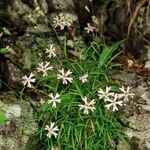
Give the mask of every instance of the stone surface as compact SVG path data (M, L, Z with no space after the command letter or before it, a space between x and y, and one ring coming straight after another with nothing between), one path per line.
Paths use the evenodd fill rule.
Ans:
M69 8L73 8L74 6L73 0L52 0L53 7L58 10L69 9Z
M129 144L122 141L119 141L118 145L117 146L117 150L129 150L130 148Z
M11 104L11 105L7 107L6 114L6 119L10 119L14 117L18 118L21 117L21 106L16 104Z
M150 70L150 61L146 61L145 64L144 68L149 68Z
M0 111L1 111L5 112L6 116L6 120L4 124L4 125L1 126L0 131L0 150L27 150L26 148L27 144L37 131L38 127L37 123L34 121L33 116L33 110L31 106L30 107L30 102L25 101L21 100L18 100L13 93L14 92L8 91L3 93L1 91L0 96L0 104L1 106ZM32 143L30 143L30 146L35 144L33 139Z
M125 146L126 148L126 144L121 142L121 144L119 143L117 147L117 150L149 150L150 148L150 89L149 82L146 80L145 82L145 78L134 74L134 76L133 78L133 74L127 73L126 74L122 74L116 75L116 77L117 81L124 85L124 84L133 87L132 91L133 91L135 95L134 99L131 99L129 103L125 106L123 111L121 112L126 115L128 121L126 123L123 119L122 121L125 125L126 130L126 134L129 136L130 140L129 147L124 149ZM137 84L137 79L139 80Z

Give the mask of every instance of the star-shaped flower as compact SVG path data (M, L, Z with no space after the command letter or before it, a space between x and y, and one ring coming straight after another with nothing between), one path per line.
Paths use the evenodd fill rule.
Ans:
M55 16L57 17L53 18L54 27L57 28L55 27L60 27L61 30L64 30L65 26L62 20L63 19L59 17L61 16Z
M83 28L88 32L86 33L94 32L95 28L96 27L91 26L90 23L87 23L87 27Z
M73 78L69 76L73 73L69 70L67 71L63 70L65 69L63 67L60 71L59 69L60 74L57 74L57 79L62 79L63 80L63 84L68 84L68 82L72 83Z
M49 127L47 124L45 127L46 128L44 129L48 131L47 136L49 138L51 138L52 135L56 138L58 134L55 132L59 131L58 127L54 125L56 124L53 122L51 122Z
M118 105L122 106L123 104L122 105L123 101L119 100L121 101L117 101L118 98L118 94L116 94L110 99L109 100L109 104L107 104L105 105L106 109L110 109L110 107L112 107L113 111L118 111L117 105Z
M83 76L79 77L79 80L83 81L81 82L84 83L88 82L88 74L84 74Z
M107 101L109 101L110 97L115 95L113 94L115 93L111 92L110 93L111 87L106 87L106 90L104 91L100 88L99 87L98 93L99 99L104 99L105 103Z
M119 99L120 98L123 98L125 102L126 100L126 102L129 101L129 97L132 98L133 98L135 94L130 92L130 91L132 88L128 86L127 86L126 91L124 86L123 86L120 88L119 88L123 93L118 94Z
M48 53L48 56L46 57L53 58L51 57L56 57L56 49L53 44L50 44L48 49L47 47L46 49L46 53Z
M46 61L45 64L45 66L43 62L39 64L39 67L37 67L37 71L40 72L44 73L43 74L43 77L47 76L47 74L48 76L47 71L52 70L53 70L53 66L49 66L50 64L51 63Z
M72 15L68 13L60 13L59 15L54 18L53 19L54 27L57 28L55 27L60 27L60 30L64 30L65 27L70 27L73 23L74 19L73 15Z
M48 102L49 104L52 103L52 107L56 108L56 103L60 103L61 101L61 99L58 99L60 96L57 92L55 96L51 93L50 95L49 93L49 97L51 97L50 101L49 99Z
M91 111L94 112L95 108L93 105L96 103L94 99L89 102L87 101L87 97L86 97L82 98L82 99L84 103L84 104L77 105L80 107L80 111L82 108L84 110L83 113L88 115L90 111L91 113Z
M31 88L32 87L31 82L34 83L36 79L32 77L34 77L34 74L31 72L28 78L26 75L22 77L24 81L22 81L23 85L26 86L27 84L27 87Z

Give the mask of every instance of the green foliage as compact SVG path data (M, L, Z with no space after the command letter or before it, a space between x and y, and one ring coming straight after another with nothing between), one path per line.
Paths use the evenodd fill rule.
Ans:
M6 48L0 48L0 54L5 54L9 52L10 51Z
M93 42L89 48L85 49L84 54L85 60L76 59L72 59L68 57L67 53L66 46L64 46L64 59L59 60L59 64L56 69L45 77L39 77L37 81L36 89L38 90L39 88L43 90L45 94L45 99L49 99L48 94L51 93L60 93L61 102L55 109L46 101L37 111L36 119L40 125L39 130L37 134L38 139L41 144L41 150L51 150L52 147L57 146L64 150L74 149L75 150L93 150L108 150L114 147L112 140L119 139L125 140L126 136L124 135L122 127L118 121L122 118L118 113L113 113L109 111L105 111L104 104L103 100L98 100L97 94L98 88L102 88L106 86L111 85L111 80L108 75L105 69L112 56L114 52L118 47L122 41L116 43L111 46L107 46L101 41L97 42ZM88 115L83 114L83 110L79 110L79 105L82 101L81 98L87 95L88 99L96 99L95 112L92 112ZM73 72L73 81L71 84L63 85L57 78L57 74L56 70L61 67ZM57 138L52 137L48 138L46 135L45 126L50 124L50 122L55 122L59 129ZM85 85L79 80L79 76L81 76L86 73L89 73L88 81ZM117 84L112 89L117 92Z
M101 54L99 58L98 65L99 63L99 68L100 68L104 66L106 66L106 65L108 61L112 56L112 54L113 54L116 49L117 51L118 46L124 41L120 41L116 43L115 43L111 46L106 47Z
M0 111L0 125L3 125L4 124L6 119L5 114L4 112Z

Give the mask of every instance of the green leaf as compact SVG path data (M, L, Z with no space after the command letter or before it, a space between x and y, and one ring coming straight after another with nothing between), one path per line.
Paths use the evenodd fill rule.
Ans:
M0 111L0 125L3 125L4 124L6 119L5 114L4 112Z
M6 48L0 48L0 54L4 54L9 52L10 51Z
M119 46L124 40L123 40L121 41L120 41L116 43L115 43L111 46L105 48L101 54L99 58L98 64L100 69L102 67L105 65L106 65L107 61L111 58L114 51L117 50L117 49Z

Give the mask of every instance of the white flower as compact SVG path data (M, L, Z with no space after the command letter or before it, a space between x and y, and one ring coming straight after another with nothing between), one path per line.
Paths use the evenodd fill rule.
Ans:
M106 87L106 90L104 91L100 88L99 87L98 93L99 99L104 99L105 103L107 101L111 101L109 100L111 96L114 96L114 94L115 93L111 92L110 93L111 87Z
M60 71L59 69L60 74L57 74L57 79L62 79L63 80L63 84L68 84L68 82L72 83L73 78L69 76L73 73L69 70L66 72L65 72L63 67Z
M111 105L113 109L113 111L118 111L117 105L123 106L122 105L123 101L117 101L118 97L118 95L116 93L113 97L113 99L109 99L109 101L110 103L105 105L106 109L110 109Z
M82 83L86 83L88 80L88 74L84 74L83 76L79 77L79 80L83 81L82 82Z
M118 94L118 97L121 98L123 97L125 99L123 100L127 102L128 100L129 102L129 97L133 98L135 94L130 92L131 88L132 87L127 86L126 91L124 86L121 87L121 88L119 88L123 93Z
M43 74L43 78L44 77L48 75L47 72L49 70L53 70L53 66L49 66L50 64L50 63L46 61L45 64L45 66L43 62L39 64L39 67L37 67L37 71L40 72L44 73Z
M32 87L31 82L34 83L36 79L35 78L31 78L35 75L31 72L28 78L26 75L23 77L22 77L24 81L22 82L24 86L28 85L26 86L30 88Z
M51 102L52 104L53 102L52 107L56 108L56 102L60 103L61 101L61 99L58 99L60 96L57 92L55 96L51 93L50 95L49 93L49 97L51 97L50 101L49 99L48 101L49 105Z
M48 125L45 126L45 130L48 130L47 137L50 138L51 138L51 137L53 134L55 138L56 138L58 134L55 132L59 131L58 127L54 125L56 124L53 122L51 122L49 127Z
M61 30L64 30L65 25L64 24L62 21L62 20L59 16L55 16L57 17L53 18L54 27L57 28L55 27L60 27Z
M97 20L96 16L93 15L92 17L92 21L96 24L98 25L98 18Z
M46 53L50 54L46 57L53 58L51 57L56 57L56 52L55 54L56 50L56 48L52 45L54 44L50 44L48 49L47 47L46 49Z
M93 105L96 103L94 99L93 100L89 102L87 101L87 97L86 97L82 98L82 99L84 103L82 106L81 104L77 106L81 107L79 108L81 109L79 110L84 109L83 113L88 115L90 111L94 112L95 108Z
M70 27L73 23L74 20L76 20L76 18L73 14L67 13L65 13L64 16L64 24L68 27Z
M63 14L65 13L60 13L59 15L54 18L53 19L54 27L57 28L55 27L60 27L61 30L64 30L65 26L68 27L70 27L73 23L73 22L76 18L72 15L68 13Z
M95 28L96 27L91 26L90 23L87 23L87 27L83 28L88 32L86 33L94 32Z

